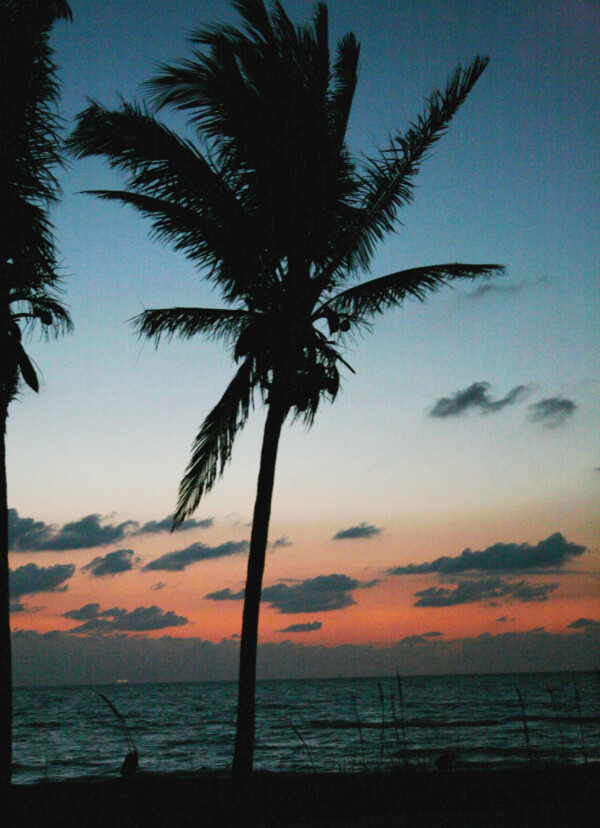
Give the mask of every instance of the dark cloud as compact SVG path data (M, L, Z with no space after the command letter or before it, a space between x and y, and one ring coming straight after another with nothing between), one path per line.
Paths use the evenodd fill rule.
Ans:
M121 542L128 537L170 531L172 524L172 515L160 521L150 521L142 525L132 519L114 525L98 514L91 514L79 520L65 524L61 527L28 518L21 518L16 509L8 509L9 548L13 551L61 551L99 547ZM199 528L210 528L214 523L213 517L202 520L188 519L181 524L178 531Z
M162 582L158 582L149 587L150 590L158 591L161 590L165 588L166 584Z
M9 610L10 614L17 613L26 613L30 610L26 605L16 600L9 600Z
M215 547L211 547L200 542L195 543L185 549L169 552L149 563L144 567L144 571L163 571L178 572L183 570L188 566L199 561L208 560L242 554L248 551L249 545L247 539L239 542L228 541Z
M243 600L245 595L245 590L243 589L235 594L228 587L205 595L204 598L215 601L238 600Z
M285 536L283 536L274 541L270 545L272 549L287 548L292 546L292 542Z
M505 616L503 616L496 619L495 618L495 623L506 623L507 621L507 617Z
M117 543L133 531L137 526L136 521L126 521L116 525L105 524L101 515L91 514L77 521L71 522L59 527L29 518L20 518L15 509L9 509L9 548L15 551L60 551L89 548Z
M423 633L423 636L427 638L435 638L443 636L443 633L439 631L428 631L430 632Z
M482 381L474 383L467 388L456 392L451 396L438 399L428 415L435 418L445 418L458 416L472 409L477 409L483 414L497 413L507 406L514 404L528 395L529 391L528 386L522 385L515 386L502 399L492 400L488 392L490 384Z
M472 571L492 572L497 571L516 571L555 568L560 567L572 559L586 552L587 548L568 541L558 532L532 546L526 543L521 544L509 543L497 543L481 551L466 549L457 557L442 557L427 563L395 567L388 570L387 575L407 575L436 573L448 575Z
M447 607L485 601L495 601L499 599L512 599L524 602L539 601L546 601L549 593L557 588L559 584L534 584L525 581L511 582L496 576L484 579L460 581L454 589L442 587L432 587L413 593L418 600L414 603L414 607L425 607L434 608Z
M10 581L10 593L12 598L16 599L27 594L65 591L67 588L65 582L73 576L75 569L75 564L59 564L48 567L40 567L35 564L31 563L9 571Z
M144 632L182 626L188 624L188 619L177 615L172 611L165 612L157 606L145 607L138 607L131 611L117 607L101 610L99 603L90 603L78 609L71 610L64 613L63 618L84 622L68 632L70 633L85 634L123 632Z
M283 614L293 614L339 610L356 604L350 592L359 588L368 588L374 586L379 581L361 582L340 574L332 574L298 582L291 585L280 583L263 589L261 599ZM245 590L234 593L227 588L205 595L206 599L219 601L230 600L243 600Z
M540 401L529 406L530 413L527 418L533 422L539 424L548 429L554 429L563 426L574 414L577 408L576 403L569 399L558 396L540 400Z
M300 633L316 631L321 629L323 625L318 621L313 622L293 624L289 626L277 631L283 633Z
M505 632L493 635L486 633L475 637L430 640L425 646L416 646L409 641L399 641L387 646L368 644L345 644L329 647L317 644L301 644L287 637L276 643L258 644L257 673L260 679L378 676L394 676L399 664L404 675L544 672L590 670L597 667L600 648L600 628L588 627L577 631L554 633L545 631ZM14 685L40 686L98 685L126 678L132 683L221 680L235 680L239 666L239 643L229 638L216 643L196 637L177 637L165 634L159 637L118 635L110 636L79 636L57 631L44 634L30 630L16 630L12 635Z
M363 522L358 525L347 529L338 531L332 539L337 540L356 539L369 538L381 534L381 529L371 525L366 524L366 522Z
M600 630L600 621L581 617L568 625L569 628L578 629L593 629Z
M171 515L160 521L150 521L138 527L132 534L136 535L153 534L164 532L171 532L173 524L173 515ZM198 528L203 529L211 528L214 524L214 519L213 517L201 520L190 518L185 520L177 527L176 531L185 531Z
M90 573L90 575L97 577L111 576L132 570L134 562L134 551L131 549L120 549L95 558L81 569Z

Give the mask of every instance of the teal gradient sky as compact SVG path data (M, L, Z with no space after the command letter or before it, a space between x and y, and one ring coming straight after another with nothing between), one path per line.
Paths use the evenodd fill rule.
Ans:
M598 130L600 9L594 0L519 2L339 0L329 3L331 43L352 29L362 44L360 78L348 140L355 151L369 152L420 114L425 96L443 85L454 67L484 53L491 63L421 172L414 203L402 213L403 226L382 245L373 262L372 277L407 267L455 261L502 263L508 272L485 292L458 283L422 304L412 302L376 321L373 332L351 346L348 357L357 374L346 376L336 406L323 408L312 430L290 425L282 434L270 539L289 539L267 557L266 586L337 573L373 587L350 590L354 603L338 610L285 615L268 605L262 614L262 641L279 642L287 636L276 631L295 623L322 623L321 629L287 635L295 644L386 646L426 631L440 631L449 642L499 631L499 616L519 635L542 627L561 644L583 634L567 626L580 617L599 622L600 393L599 165ZM11 408L8 426L9 501L21 516L57 526L99 513L107 524L161 520L173 511L178 486L197 427L223 391L234 369L222 347L200 340L154 346L136 340L126 322L145 308L180 305L219 306L219 298L182 257L148 238L148 224L130 211L97 201L79 191L123 184L99 161L70 162L61 179L65 196L53 215L76 333L50 345L33 338L28 347L44 378L38 398L27 390ZM240 602L206 600L211 591L243 588L244 556L197 562L178 573L150 572L142 567L160 555L198 541L212 546L248 538L264 414L258 407L235 447L232 465L197 511L196 519L214 518L213 526L172 535L164 533L82 550L12 552L10 566L76 564L66 591L30 593L27 612L14 613L13 628L36 631L72 629L64 613L91 603L128 609L156 604L189 620L159 633L219 641L239 633ZM110 106L142 95L141 86L158 64L187 54L186 34L203 23L236 19L227 1L72 2L73 24L58 24L53 37L67 128L90 97ZM522 602L512 593L444 608L415 608L414 592L434 586L453 590L457 584L436 576L389 576L386 569L506 543L534 545L556 532L589 551L556 569L519 574L529 582L558 584L541 600ZM496 412L476 408L443 419L430 416L436 402L485 381L489 400L500 400L519 384L528 387L522 398ZM96 556L131 547L138 562L130 571L96 579L81 568ZM575 404L563 421L533 418L535 404L547 399ZM366 537L333 541L335 533L364 523L381 531ZM313 2L290 0L283 4L295 22L309 18Z

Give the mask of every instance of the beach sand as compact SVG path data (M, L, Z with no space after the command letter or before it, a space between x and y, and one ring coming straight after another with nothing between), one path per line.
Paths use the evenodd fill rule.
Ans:
M308 774L256 773L246 794L236 792L230 779L205 774L169 775L141 774L130 780L44 782L34 785L12 785L9 792L6 824L15 828L130 828L202 826L209 828L234 828L238 826L285 826L289 828L387 828L391 826L450 828L466 826L548 828L587 827L597 823L600 805L600 762L581 766L550 766L497 770L456 770L444 771L408 770L363 774Z

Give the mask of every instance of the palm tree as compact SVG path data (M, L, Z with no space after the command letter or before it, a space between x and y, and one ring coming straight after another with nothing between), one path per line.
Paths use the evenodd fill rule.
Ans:
M221 399L206 417L193 444L191 459L180 485L175 527L193 512L228 464L235 436L245 424L257 395L267 409L250 543L241 640L238 712L233 768L235 778L247 778L252 769L255 727L255 680L259 609L279 438L286 417L312 423L322 400L336 399L342 367L351 370L342 355L349 336L368 325L374 316L412 296L420 300L455 279L491 276L503 268L488 264L441 264L401 271L357 284L357 277L368 269L376 244L396 226L397 209L411 201L415 176L427 152L439 138L485 68L488 60L480 57L452 74L444 90L429 97L425 110L403 135L397 134L386 149L361 162L351 155L345 136L357 79L359 45L351 33L340 39L332 66L329 53L327 7L319 2L311 25L294 26L278 1L267 11L263 0L237 0L232 3L243 19L243 27L211 26L192 34L193 57L164 67L147 85L153 107L125 103L112 112L93 102L78 118L78 126L68 142L77 156L101 156L126 175L128 189L93 191L98 197L130 205L150 219L154 236L184 252L220 290L225 307L146 310L132 321L139 334L155 340L204 334L228 343L239 367ZM157 118L164 106L188 114L193 137L179 137Z
M48 208L59 196L59 187L52 170L61 161L59 132L60 120L55 112L58 90L49 39L50 30L57 19L72 19L69 5L61 0L3 0L0 4L0 71L2 78L0 98L4 127L0 140L0 312L0 594L1 604L0 617L0 779L8 783L11 778L12 752L12 682L9 601L8 524L5 438L9 404L18 392L22 380L36 392L39 387L36 371L23 346L23 333L39 324L43 335L56 335L71 328L69 315L60 300L60 287L52 228L48 216Z

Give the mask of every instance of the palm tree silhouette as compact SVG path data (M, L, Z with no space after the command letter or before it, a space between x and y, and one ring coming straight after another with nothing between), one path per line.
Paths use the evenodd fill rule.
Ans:
M94 101L80 116L69 144L77 156L102 156L127 176L128 189L93 191L98 197L130 205L151 219L153 235L185 253L219 289L226 308L178 308L145 311L132 321L137 332L159 343L162 337L206 335L230 344L238 368L225 393L205 419L194 442L191 458L180 485L174 527L191 514L229 462L235 437L247 420L257 395L267 408L250 544L242 626L237 727L233 765L234 776L245 779L252 770L255 728L255 686L258 619L277 453L281 430L287 416L312 424L320 402L337 398L341 368L351 369L342 356L348 336L369 325L373 317L411 296L421 300L454 279L492 276L503 268L489 264L441 264L401 271L348 287L368 267L377 242L395 228L397 210L411 200L416 174L425 155L443 133L488 63L480 57L452 74L443 92L434 92L422 113L403 135L397 134L388 148L360 161L351 155L345 138L357 77L359 46L352 33L341 38L332 64L329 55L327 6L318 3L311 25L294 26L277 1L269 12L262 0L238 0L232 3L243 19L242 27L212 26L192 34L193 57L167 66L146 86L155 109L128 103L111 112ZM157 112L165 106L187 114L196 140L179 137L158 120Z
M22 380L37 393L39 386L36 371L23 346L23 332L40 324L43 336L57 335L71 328L70 318L60 299L60 288L52 226L48 218L48 208L59 196L59 186L51 170L61 162L60 121L55 110L58 93L52 50L48 42L50 30L57 19L71 19L70 7L62 0L10 0L0 5L0 74L2 78L0 104L4 124L0 144L0 320L0 594L2 603L0 641L0 780L10 782L12 766L12 682L9 601L8 518L6 467L6 430L9 405L18 392Z

